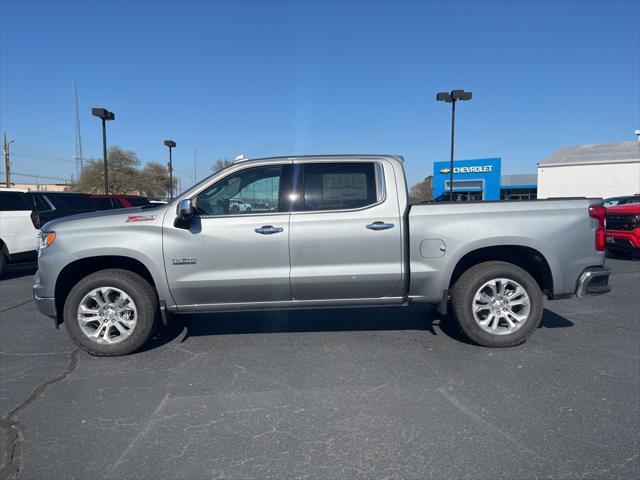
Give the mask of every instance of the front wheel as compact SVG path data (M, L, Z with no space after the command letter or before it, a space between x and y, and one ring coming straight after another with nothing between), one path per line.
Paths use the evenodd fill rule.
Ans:
M532 334L539 324L542 315L543 301L541 290L534 278L522 268L510 263L498 261L482 262L464 272L453 287L452 296L452 305L456 319L462 331L472 340L480 345L490 347L506 347L521 344Z
M156 292L145 279L130 271L118 269L108 269L96 272L81 279L71 290L65 302L63 314L66 329L75 343L91 355L100 356L114 356L130 354L140 348L152 335L158 314L158 304Z

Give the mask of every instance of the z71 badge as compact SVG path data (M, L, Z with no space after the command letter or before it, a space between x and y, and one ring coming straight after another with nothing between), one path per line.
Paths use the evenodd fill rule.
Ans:
M126 222L134 222L151 221L155 219L157 215L135 215L131 216L127 216Z

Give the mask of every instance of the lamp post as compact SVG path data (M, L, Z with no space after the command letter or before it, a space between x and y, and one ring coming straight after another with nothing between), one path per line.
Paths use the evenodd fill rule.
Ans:
M169 165L168 163L169 174L170 186L169 184L170 196L170 200L174 199L173 198L173 181L172 170L173 172L172 165L172 148L176 147L176 142L172 140L165 140L164 143L169 149Z
M115 116L113 112L111 112L104 108L92 108L92 115L102 119L103 152L104 170L104 188L105 194L108 194L109 187L108 186L108 170L107 157L106 134L106 120L114 120Z
M458 100L466 101L472 99L472 92L466 92L463 90L453 90L450 92L443 92L437 93L436 98L437 101L443 101L452 104L451 138L450 169L449 197L449 201L453 201L453 185L454 163L454 147L455 125L455 105Z

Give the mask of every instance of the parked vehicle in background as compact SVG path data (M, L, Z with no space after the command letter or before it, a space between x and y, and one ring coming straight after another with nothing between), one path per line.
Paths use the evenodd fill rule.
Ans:
M150 201L145 196L131 195L102 195L96 194L91 196L92 201L95 203L98 210L108 210L124 208L129 208L149 205Z
M522 344L538 327L543 311L543 296L553 299L607 293L610 269L604 267L605 211L601 199L524 200L516 202L454 202L409 205L402 157L353 155L241 159L189 189L170 204L71 217L50 222L42 228L38 271L34 278L33 295L40 311L64 323L72 339L89 354L106 356L127 354L139 349L152 334L158 318L166 319L167 313L211 312L252 309L403 305L420 302L434 304L443 316L450 307L461 329L476 343L494 348ZM232 211L233 198L268 198L270 207L262 211Z
M640 195L630 199L615 206L607 208L606 227L606 239L607 251L614 256L640 256Z
M0 192L0 276L4 273L5 267L8 263L14 263L24 261L34 261L37 257L37 240L38 226L36 226L35 217L36 213L25 194L23 190L10 189L2 188Z
M49 221L68 216L83 213L93 212L98 210L88 194L69 192L61 192L27 191L25 195L36 212L35 219L35 223L38 229Z
M604 199L604 206L607 208L621 204L640 203L640 194L636 194L636 195L612 197Z
M252 205L248 203L241 200L235 199L230 199L229 202L229 207L230 211L248 213L252 211Z

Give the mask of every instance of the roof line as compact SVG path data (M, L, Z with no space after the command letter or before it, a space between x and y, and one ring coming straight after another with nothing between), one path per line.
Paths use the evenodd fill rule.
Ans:
M545 164L544 161L537 163L538 168L545 168L565 166L588 165L616 164L631 163L640 163L640 158L636 159L628 159L616 160L614 159L610 160L594 161L586 162L582 161L555 163L551 163Z

